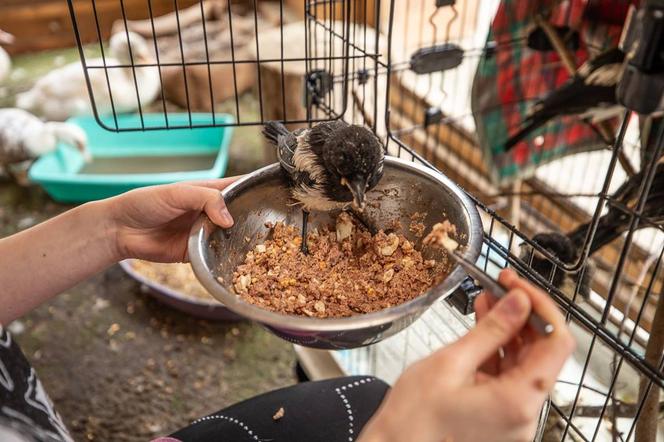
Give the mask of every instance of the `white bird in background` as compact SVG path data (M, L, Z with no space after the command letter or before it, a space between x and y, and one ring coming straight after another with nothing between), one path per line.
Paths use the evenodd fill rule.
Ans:
M80 151L86 161L90 160L90 154L87 148L87 136L81 128L73 124L57 122L44 122L35 116L21 109L10 108L8 109L0 109L0 167L10 176L14 176L10 169L12 165L29 161L54 150L60 142L68 144Z
M0 84L6 79L9 74L11 70L11 60L9 54L0 46ZM14 36L4 31L0 30L0 45L4 44L12 44L14 41Z
M109 49L111 57L86 60L88 74L97 112L101 116L111 114L114 110L116 114L136 111L139 107L137 92L141 107L148 105L156 98L160 90L159 72L157 66L131 68L132 60L134 65L154 63L146 39L135 33L129 31L129 41L125 32L118 32L112 36L109 42ZM30 90L17 96L16 106L27 110L47 120L62 121L74 116L93 114L84 71L79 61L54 70L38 80ZM89 68L93 66L104 66L104 60L107 69Z

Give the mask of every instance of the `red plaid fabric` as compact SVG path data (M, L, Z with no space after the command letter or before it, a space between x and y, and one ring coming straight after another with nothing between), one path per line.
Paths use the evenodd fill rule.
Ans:
M489 32L488 41L496 44L496 50L485 52L480 60L473 85L471 104L480 143L494 182L499 185L505 185L516 179L527 177L539 166L566 155L603 148L604 144L592 128L575 117L561 117L540 128L508 152L503 149L505 141L518 131L532 103L564 84L571 77L555 51L545 53L532 50L526 46L526 37L535 26L533 18L536 14L543 14L555 25L566 25L581 32L581 46L573 55L578 66L588 59L608 48L617 46L630 1L626 0L502 0Z

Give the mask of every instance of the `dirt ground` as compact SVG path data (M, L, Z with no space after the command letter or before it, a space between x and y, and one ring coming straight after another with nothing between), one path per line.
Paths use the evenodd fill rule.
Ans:
M194 419L251 396L296 382L293 367L295 359L291 345L248 323L216 323L195 319L164 306L143 293L139 284L127 276L119 266L115 266L75 287L10 326L26 355L36 368L44 385L77 441L145 441L155 436L168 434ZM0 237L22 230L66 210L67 206L56 204L38 187L21 188L0 178ZM264 164L266 158L259 132L256 128L236 128L232 144L228 175L246 173ZM0 105L11 105L13 95L56 60L58 65L74 56L68 50L14 61L20 75L0 95Z

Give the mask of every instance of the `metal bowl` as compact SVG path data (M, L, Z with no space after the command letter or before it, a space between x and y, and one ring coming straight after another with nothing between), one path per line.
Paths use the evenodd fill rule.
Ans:
M243 320L243 318L230 311L223 305L213 300L196 299L186 295L172 288L148 278L134 269L132 265L133 259L120 261L120 267L131 277L140 283L146 288L149 295L161 302L173 308L189 315L203 319L214 321L226 321L230 322Z
M193 226L189 240L189 257L195 274L210 293L233 312L260 323L282 338L304 346L327 349L343 349L359 347L378 342L400 331L416 320L435 300L449 296L457 289L466 275L458 266L439 284L420 296L406 303L377 312L349 317L324 319L287 315L269 311L244 301L233 292L232 275L235 268L242 263L247 252L264 241L267 231L264 223L281 221L297 225L301 224L301 210L292 204L287 180L278 164L273 164L244 177L221 192L236 222L232 228L225 230L220 229L203 216ZM474 263L480 253L482 240L482 226L476 207L462 190L446 177L428 168L392 157L386 157L384 176L378 186L368 194L367 216L380 228L389 226L398 218L405 227L402 233L418 246L422 241L408 230L411 215L416 212L427 214L423 221L428 231L432 225L446 218L456 225L465 256ZM332 223L336 214L312 213L309 220L311 229ZM427 250L425 254L426 259L436 258L436 252Z

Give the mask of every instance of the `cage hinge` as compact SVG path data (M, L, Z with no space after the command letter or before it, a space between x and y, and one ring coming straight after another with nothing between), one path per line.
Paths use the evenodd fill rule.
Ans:
M322 69L316 69L305 74L304 89L304 104L307 108L313 105L319 105L323 103L325 95L331 91L333 87L333 77L330 72Z
M446 302L459 311L462 315L469 315L474 313L474 301L483 289L477 285L471 277L466 277L461 283L459 287L446 299Z
M631 15L621 46L626 55L626 61L622 77L617 86L617 96L620 103L627 108L640 114L645 115L664 110L664 0L649 0L635 13Z
M447 70L455 68L460 65L463 60L464 52L462 48L455 44L446 43L444 44L436 45L419 49L411 55L410 64L410 69L417 74L428 74Z

